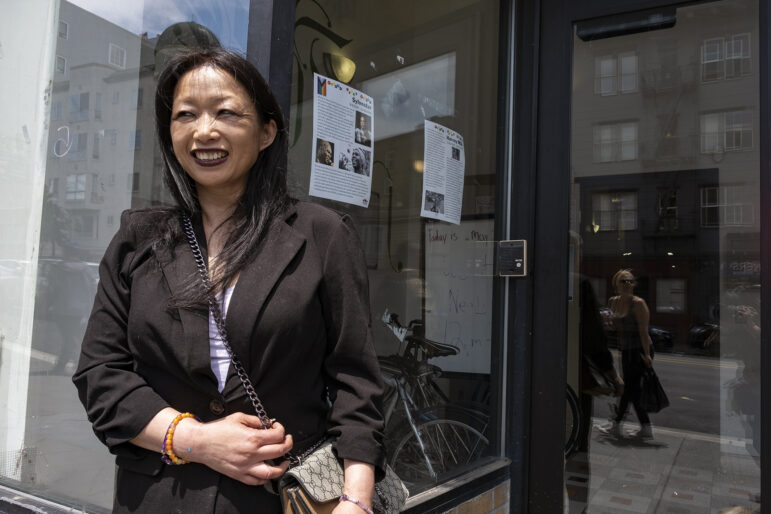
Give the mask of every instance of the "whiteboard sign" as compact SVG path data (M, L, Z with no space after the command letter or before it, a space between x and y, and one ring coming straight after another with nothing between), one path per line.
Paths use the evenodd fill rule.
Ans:
M463 221L457 226L451 226L444 223L430 223L425 226L425 324L427 338L442 343L456 346L460 350L458 355L435 358L431 362L446 371L490 374L492 315L494 263L493 219Z

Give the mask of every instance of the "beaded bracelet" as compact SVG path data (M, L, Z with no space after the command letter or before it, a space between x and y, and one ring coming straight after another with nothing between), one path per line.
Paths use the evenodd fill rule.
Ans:
M358 506L368 514L374 514L372 510L363 503L357 499L351 497L344 493L339 497L339 502L347 501L352 503Z
M178 424L182 419L189 418L193 418L200 421L198 417L189 412L185 412L177 415L171 422L165 434L161 451L161 460L168 465L181 465L186 464L189 462L178 457L173 450L173 436Z

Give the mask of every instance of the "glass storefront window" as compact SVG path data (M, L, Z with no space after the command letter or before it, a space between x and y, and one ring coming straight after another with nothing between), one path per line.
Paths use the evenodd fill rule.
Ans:
M351 214L358 226L370 272L373 328L385 375L392 385L404 378L406 389L391 388L387 401L389 457L415 494L493 459L499 453L498 408L499 365L492 361L499 341L493 340L493 240L497 169L498 1L478 0L448 6L440 3L384 5L380 2L320 2L298 1L291 113L290 183L295 197L308 198L313 128L311 92L314 71L339 79L348 72L350 84L375 100L370 120L357 121L357 144L370 153L350 152L351 167L371 159L372 191L366 208L310 198ZM39 37L12 61L4 39L1 66L12 65L9 77L44 55L48 59L37 75L24 80L41 87L30 91L3 130L0 175L3 204L0 282L5 307L0 314L4 421L0 483L91 512L108 511L113 501L114 460L94 437L70 380L98 281L97 264L116 230L122 210L169 203L161 178L161 158L155 144L153 100L157 75L174 52L193 46L216 45L246 54L252 2L241 0L205 4L177 1L107 3L93 0L60 0L32 15L19 4L12 20L39 20L42 11L50 20L36 27ZM427 119L461 136L465 152L454 146L447 159L463 164L462 197L454 204L422 189L425 167L423 129ZM459 225L419 217L422 204L429 213L457 209ZM619 60L622 87L626 87L629 63ZM41 174L9 175L5 170L35 168ZM23 148L38 143L40 156ZM43 1L33 1L28 8L39 8Z
M356 222L366 250L375 341L389 389L386 401L388 459L414 495L480 464L495 453L498 437L493 422L498 406L490 400L498 383L497 367L491 360L497 344L492 335L493 295L493 230L497 217L495 210L498 57L498 1L476 0L450 4L446 2L312 2L297 2L290 124L289 174L293 194L350 214ZM338 126L339 138L330 138L326 162L336 175L358 181L353 170L346 172L348 145L372 154L371 191L367 207L308 196L319 158L316 125L331 122L329 118L314 119L315 72L335 83L363 93L373 100L372 141L354 142L354 115L349 126ZM425 153L426 119L463 136L465 151L465 171L459 225L420 216L422 207L439 212L450 203L437 196L424 197L424 181L429 180ZM406 338L390 320L393 313L405 327L414 319Z
M31 88L28 93L46 101L38 111L49 110L48 123L29 116L33 104L20 97L20 108L11 121L14 130L24 125L28 140L39 130L42 134L40 162L12 162L27 151L12 134L0 133L2 168L3 242L0 258L0 284L7 307L0 310L0 339L3 343L2 381L4 420L1 426L4 444L0 449L0 482L91 512L109 511L113 502L114 460L94 436L70 380L96 288L98 262L117 228L122 210L160 204L169 201L162 185L160 155L154 142L154 96L156 77L171 54L187 47L215 44L246 54L250 2L246 0L210 3L202 10L191 3L172 0L116 3L85 0L53 2L18 2L3 22L21 24L1 31L5 34L19 34L18 44L5 46L3 65L16 66L3 75L16 76L22 70L38 70L39 55L51 55L51 64L39 66L41 77L24 76L25 84L46 88L45 92ZM31 172L19 177L7 175L8 170L41 170L41 183L37 185ZM17 98L23 89L17 85L5 98ZM40 30L38 35L21 36L20 30ZM30 198L29 191L41 191L41 198ZM50 23L40 23L42 13L50 17Z
M732 507L758 508L760 500L760 202L758 3L753 0L703 2L677 9L675 26L642 33L582 39L581 22L574 37L572 115L572 202L576 205L570 223L572 289L582 293L569 301L568 382L580 394L582 421L566 464L565 478L570 512L717 512ZM653 367L670 399L670 407L649 414L639 400L645 337L653 347ZM607 56L636 55L637 89L625 91L613 81L624 64ZM598 395L609 391L597 387L598 368L611 378L615 369L625 380L621 399ZM602 22L609 32L620 23L612 17Z

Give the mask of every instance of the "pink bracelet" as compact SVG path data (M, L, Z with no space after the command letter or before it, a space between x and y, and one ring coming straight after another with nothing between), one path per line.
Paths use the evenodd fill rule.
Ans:
M360 501L347 495L347 494L343 493L339 498L339 502L347 501L353 503L359 507L363 510L368 514L374 514L373 511Z

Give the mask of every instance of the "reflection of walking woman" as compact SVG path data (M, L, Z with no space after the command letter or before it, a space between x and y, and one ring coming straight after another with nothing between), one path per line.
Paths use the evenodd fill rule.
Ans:
M618 335L619 347L622 351L622 366L625 388L618 404L616 416L608 430L609 433L622 438L621 425L630 401L634 407L642 428L636 435L642 438L652 438L652 430L647 412L640 406L641 380L644 369L651 366L651 341L648 333L650 313L646 302L641 298L633 294L636 283L634 275L628 270L622 269L613 276L612 283L618 295L609 299L609 306L612 313L614 325Z

